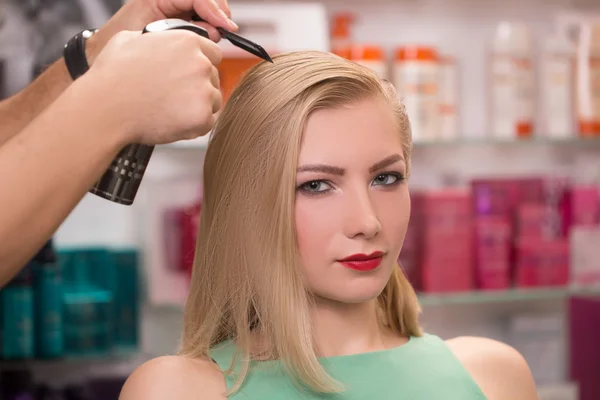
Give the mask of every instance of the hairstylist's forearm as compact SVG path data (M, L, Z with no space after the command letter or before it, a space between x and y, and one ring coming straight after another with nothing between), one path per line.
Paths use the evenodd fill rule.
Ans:
M63 59L60 58L40 75L35 81L18 93L0 103L0 147L24 129L27 125L45 109L72 83L71 79ZM128 2L93 36L88 40L86 49L89 65L93 64L94 60L97 55L114 34L122 30L141 30L145 25L145 21L153 20L148 7L140 7L141 2Z
M0 103L0 147L25 128L29 122L33 119L62 93L65 88L71 83L71 79L62 60L55 63L51 66L35 81L20 92Z
M110 163L119 150L126 145L128 137L122 122L111 118L112 114L105 105L110 105L111 99L99 89L90 90L89 83L83 87L78 81L72 85L51 105L24 129L22 133L13 138L0 148L0 181L3 188L0 193L0 287L8 282L52 235Z

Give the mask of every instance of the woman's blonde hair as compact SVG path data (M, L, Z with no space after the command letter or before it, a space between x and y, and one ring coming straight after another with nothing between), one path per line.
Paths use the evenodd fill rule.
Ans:
M242 358L242 368L232 392L238 389L248 372L250 358L279 359L294 381L314 391L323 393L341 391L342 387L327 374L319 362L314 346L310 315L311 297L304 280L297 247L294 211L297 161L303 132L308 117L314 110L342 106L368 98L379 98L389 103L397 121L398 133L402 137L404 157L409 167L412 143L408 118L391 85L381 80L369 69L329 53L302 51L277 55L272 63L261 63L250 70L232 93L214 128L204 161L204 197L191 287L185 310L181 354L192 357L208 357L212 347L228 339L234 340L239 350L234 358ZM391 278L378 298L383 322L399 335L418 336L422 333L418 323L419 305L415 293L400 269L395 268ZM260 354L250 354L256 338L259 331L262 345ZM232 373L235 359L226 373Z

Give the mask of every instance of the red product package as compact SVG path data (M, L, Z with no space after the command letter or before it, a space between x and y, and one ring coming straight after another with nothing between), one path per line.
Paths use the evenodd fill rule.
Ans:
M193 265L198 231L200 219L201 203L198 203L181 209L178 214L179 225L180 235L179 233L180 243L179 264L180 270L186 272L191 276Z
M544 180L541 178L515 178L513 179L505 178L503 179L481 179L473 180L471 185L473 193L474 205L476 215L494 215L508 217L513 217L517 207L526 204L540 204L544 202L545 192Z
M511 285L511 247L512 249L511 237L512 233L511 224L508 218L496 216L482 217L477 217L475 226L476 234L475 243L476 265L476 277L478 287L483 290L498 289L508 289Z
M411 192L411 215L407 231L399 257L398 262L408 280L416 291L422 291L422 272L421 268L422 260L422 200L421 202L422 195L418 192Z
M570 192L572 225L577 226L593 226L597 225L600 219L600 195L598 187L594 185L588 185L586 186L578 185L572 187Z
M518 197L516 186L506 179L480 179L472 181L471 185L473 196L473 202L474 212L476 216L486 216L493 215L506 217L512 213L514 205Z
M422 268L423 290L427 292L452 292L472 290L474 286L473 255L473 236L471 202L470 192L447 190L430 192L423 196L422 203Z
M541 238L556 237L561 236L561 227L560 215L557 211L543 204L525 204L517 208L517 237L537 237Z
M518 287L526 287L567 286L569 279L569 244L567 239L561 238L548 240L538 237L520 238L517 244L517 258L515 282Z
M439 235L430 232L425 240L427 244L424 248L424 257L422 268L423 291L432 293L469 291L474 288L474 279L473 262L471 242L472 237L470 229L468 230L456 231L454 235L450 236L445 234Z

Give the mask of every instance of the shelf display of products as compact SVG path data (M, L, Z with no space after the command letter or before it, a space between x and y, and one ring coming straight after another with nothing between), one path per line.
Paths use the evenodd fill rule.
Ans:
M417 290L427 293L462 292L476 290L504 290L512 288L563 287L568 285L591 286L600 284L600 265L592 255L597 249L597 239L600 232L600 192L597 185L584 185L547 177L534 177L527 179L478 179L472 181L470 190L443 190L412 192L413 208L411 221L400 259L401 264Z
M496 140L527 139L537 136L559 139L600 137L600 22L579 21L576 28L555 27L542 36L526 23L508 20L499 22L489 40L485 64L487 80L480 82L486 89L486 99L481 99L487 110L487 137ZM352 24L356 18L348 13L334 15L332 23L332 52L341 56L370 67L394 84L409 114L415 143L455 140L461 136L461 124L457 111L460 106L460 60L437 45L401 45L385 48L376 44L366 44L352 37ZM576 31L577 35L569 35L566 31Z
M139 316L138 303L138 256L135 250L97 248L65 249L55 252L53 245L49 241L13 280L0 290L0 360L58 359L72 357L101 356L108 355L116 349L137 349Z

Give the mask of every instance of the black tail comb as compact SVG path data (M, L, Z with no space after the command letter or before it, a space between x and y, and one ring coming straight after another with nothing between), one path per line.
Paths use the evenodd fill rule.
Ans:
M242 49L266 61L273 63L272 59L262 46L259 45L235 33L229 31L223 28L216 28L222 37L226 39L230 42L237 47ZM206 22L195 13L192 17L192 21L202 22Z

